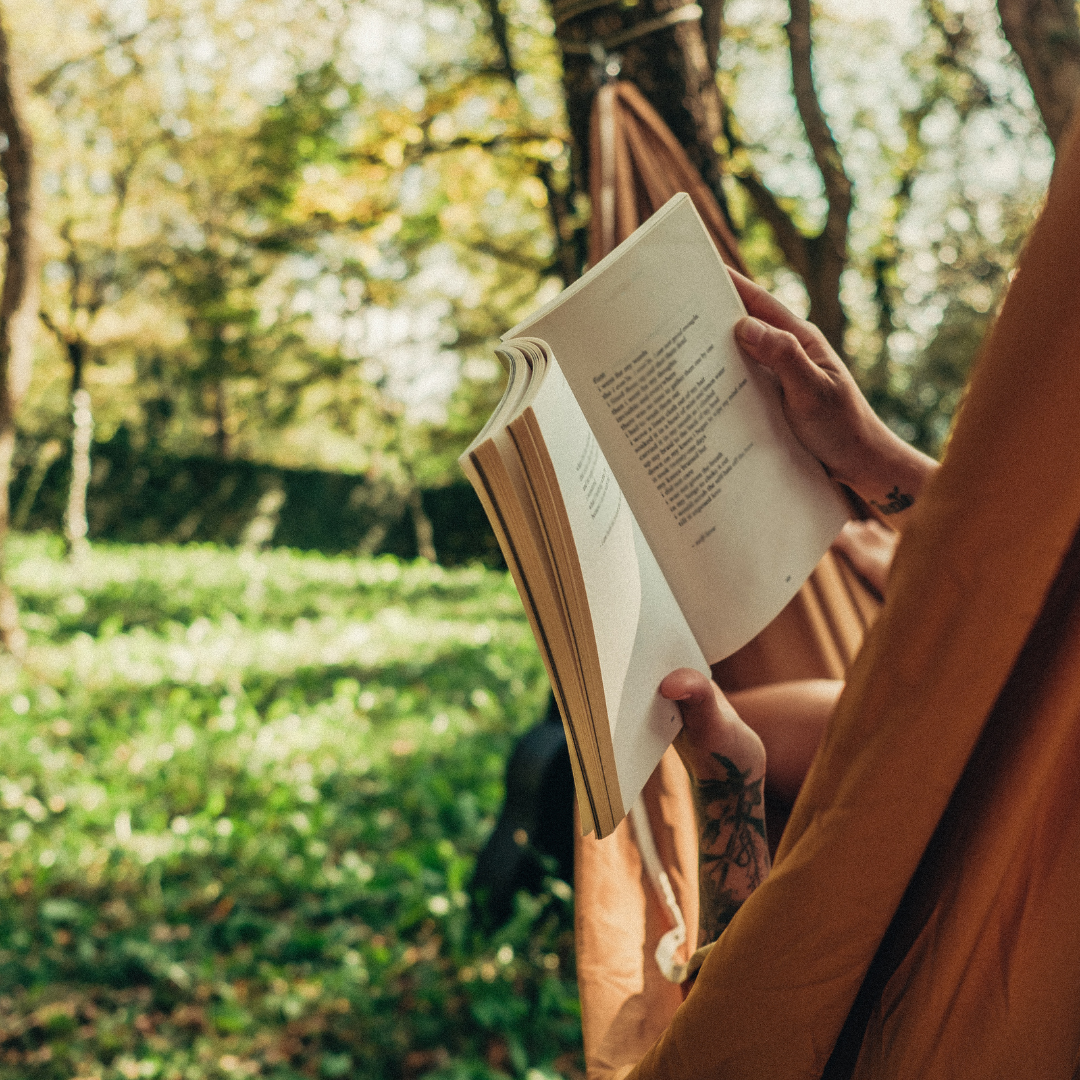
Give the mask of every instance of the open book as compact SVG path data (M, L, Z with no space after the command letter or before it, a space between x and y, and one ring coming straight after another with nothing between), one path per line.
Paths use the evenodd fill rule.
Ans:
M539 644L564 722L575 777L582 831L607 836L627 813L681 724L676 706L660 697L656 687L675 667L694 667L703 672L747 643L775 617L805 581L850 513L818 462L797 442L786 423L772 375L741 354L732 331L745 309L688 195L678 195L572 286L505 336L499 352L510 372L503 400L460 460L491 520Z

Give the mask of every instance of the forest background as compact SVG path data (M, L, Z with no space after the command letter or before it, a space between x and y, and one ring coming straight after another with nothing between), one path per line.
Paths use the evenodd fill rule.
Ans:
M583 270L589 217L583 134L594 87L620 70L653 98L719 197L752 271L792 308L817 320L889 424L931 454L941 453L969 368L1042 198L1080 82L1080 34L1073 0L822 0L706 0L698 15L660 0L606 4L532 0L28 0L4 5L0 163L7 189L7 253L0 309L0 468L11 454L11 522L0 630L19 658L0 661L0 1077L469 1076L581 1076L569 886L552 874L495 930L467 897L468 873L499 808L503 766L513 739L543 713L547 684L514 592L455 460L502 392L494 339ZM633 31L674 12L677 18L639 37Z
M75 486L92 483L90 534L142 540L239 539L256 506L270 531L310 485L245 464L358 478L327 490L324 536L285 529L277 543L377 553L399 522L398 552L438 554L421 495L459 482L455 458L502 390L491 344L499 333L581 271L588 211L580 154L572 160L570 118L581 128L594 76L592 59L571 54L563 80L552 15L542 4L404 2L75 1L12 5L10 18L38 165L43 278L33 382L18 415L14 524L57 528L63 515L76 419L93 426L94 449ZM809 4L739 0L708 5L704 44L718 66L719 119L682 135L725 204L752 270L798 312L810 312L848 359L875 406L904 437L938 454L973 355L1047 181L1053 157L1029 83L990 3L825 4L812 20ZM1067 99L1080 64L1063 2L1062 27L1035 25L1048 42L1038 62L1058 75L1057 97ZM624 48L627 72L648 76L672 49L670 30ZM601 31L642 16L636 5L616 5ZM805 47L792 49L786 26L805 26ZM345 506L357 515L334 535L331 524ZM451 538L446 556L462 559L467 543Z

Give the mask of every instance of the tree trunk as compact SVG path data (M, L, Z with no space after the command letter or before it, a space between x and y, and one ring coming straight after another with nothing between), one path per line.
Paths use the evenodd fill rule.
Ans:
M0 170L6 182L8 225L4 278L0 296L0 645L12 653L21 653L26 637L19 626L16 602L3 573L4 554L10 519L9 486L15 441L15 420L17 408L28 387L31 376L33 335L38 316L38 262L34 231L33 164L31 143L17 81L13 74L6 24L0 11L0 128L6 136L6 145L0 153Z
M220 459L229 460L232 456L232 443L228 423L228 413L227 394L224 381L219 380L212 385L213 418L215 427L214 432L214 438L216 450Z
M83 387L83 377L85 364L86 344L78 335L63 339L71 367L71 396L74 403L75 396Z
M90 395L85 389L79 388L72 394L72 412L73 426L71 475L68 502L64 518L64 530L70 556L73 562L81 562L88 553L89 546L88 537L87 494L91 473L91 452L93 424Z
M721 181L724 154L744 147L719 94L714 73L722 28L723 0L706 0L696 9L673 0L645 0L633 6L601 4L596 0L555 0L554 12L564 56L564 80L570 124L575 144L576 182L580 190L587 187L589 118L593 95L603 79L617 73L636 84L672 130L727 214L727 205ZM786 28L790 47L794 96L817 169L822 177L828 209L822 232L812 236L802 233L787 210L753 170L744 164L736 178L753 200L756 210L772 230L785 261L803 280L810 302L810 317L842 356L847 320L840 298L840 278L848 262L848 225L852 202L852 187L817 95L812 70L811 11L810 0L789 0L791 18Z
M277 529L281 510L286 501L286 492L279 481L274 481L262 494L256 506L255 513L245 528L242 538L241 546L246 550L253 551L269 546Z
M10 526L13 531L19 531L25 528L40 490L52 465L62 453L62 443L57 439L49 439L39 449L11 520Z
M633 82L655 108L687 152L727 216L727 202L722 184L723 108L709 60L699 12L677 0L644 0L632 7L612 4L600 7L587 0L556 0L554 7L558 38L563 50L564 83L569 121L574 142L575 184L578 190L588 190L589 119L593 96L603 79L617 74Z
M64 339L71 369L71 396L70 400L72 421L71 458L71 472L67 505L63 519L64 533L71 559L80 563L88 552L87 492L91 473L90 453L92 442L93 419L89 394L83 387L83 379L86 350L85 342L77 335Z
M1080 25L1074 0L998 0L998 8L1004 33L1019 59L1030 84L1048 135L1057 150L1068 127L1071 116L1080 93Z
M418 488L414 488L409 495L408 503L414 526L418 555L422 558L433 563L437 562L437 554L434 543L434 531L432 523L423 506L422 493Z

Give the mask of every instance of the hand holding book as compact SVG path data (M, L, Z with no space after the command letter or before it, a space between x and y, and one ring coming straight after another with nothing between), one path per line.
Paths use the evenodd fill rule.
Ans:
M781 387L784 413L794 434L834 479L846 485L884 515L892 518L890 524L901 530L909 515L905 514L938 464L902 440L874 413L848 369L815 325L799 318L758 285L732 270L730 276L749 314L734 325L736 339L749 356L775 374Z
M680 669L664 678L659 693L678 704L684 726L673 743L689 775L699 835L699 917L697 962L702 959L700 947L714 943L741 905L770 872L770 858L766 834L763 789L767 753L760 737L745 723L719 689L694 669Z
M770 870L763 803L767 745L779 738L781 779L790 799L797 793L841 684L830 685L821 680L760 688L743 694L749 725L719 689L695 670L683 669L670 673L659 686L662 697L677 702L684 725L673 743L690 777L698 825L700 853L699 952L696 963ZM735 337L749 356L777 375L785 416L799 441L820 461L830 475L882 509L875 496L893 490L907 494L897 512L906 525L907 512L938 464L899 439L873 412L850 373L816 327L794 315L760 287L732 271L731 277L749 314L734 325ZM896 543L896 533L872 521L849 522L833 544L881 594ZM790 738L792 725L807 729L801 738Z
M566 726L584 830L606 836L626 813L681 724L678 711L657 690L664 676L678 667L705 672L758 634L789 602L840 530L850 511L826 472L860 485L863 479L842 465L861 462L867 446L903 462L886 427L877 426L842 365L810 328L747 282L751 316L773 320L774 327L745 322L747 310L687 196L678 195L574 285L505 336L501 350L510 378L500 406L460 460L488 513L530 618ZM831 449L826 435L832 422L866 427L859 437ZM763 348L742 348L734 326L761 330L754 338Z

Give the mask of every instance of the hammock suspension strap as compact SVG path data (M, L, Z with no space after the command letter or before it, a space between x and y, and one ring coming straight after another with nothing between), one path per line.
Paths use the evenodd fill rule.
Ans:
M560 42L564 53L576 55L589 55L599 63L612 50L673 25L698 20L702 17L702 8L695 2L678 7L655 18L645 20L629 28L592 42ZM586 11L608 5L609 0L584 0L576 5L566 5L567 9L573 7L572 11L564 10L556 14L556 25Z

